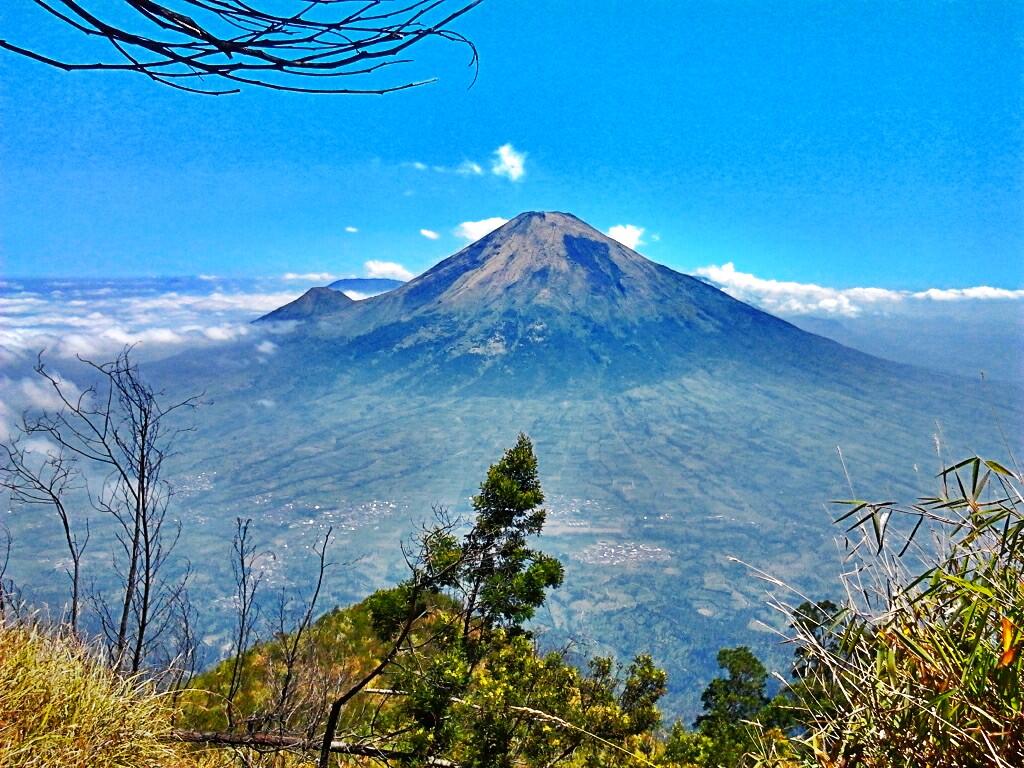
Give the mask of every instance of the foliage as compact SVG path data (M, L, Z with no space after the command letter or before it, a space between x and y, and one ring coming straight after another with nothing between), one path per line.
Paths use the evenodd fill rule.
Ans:
M688 731L682 723L677 721L672 727L666 738L663 755L665 762L681 768L695 768L709 764L715 753L715 743L713 739L701 733Z
M560 562L530 547L530 539L541 532L545 517L535 455L530 441L523 435L489 471L472 503L477 517L462 537L442 509L406 555L411 575L396 587L380 590L357 605L330 613L313 624L303 640L294 671L302 689L313 691L283 724L269 717L289 640L281 636L255 645L239 660L228 660L197 678L183 697L183 727L216 732L231 727L225 705L235 679L234 722L253 733L274 726L291 733L320 734L326 713L330 739L374 746L414 766L442 758L460 766L649 765L657 746L652 736L661 719L656 705L665 692L666 676L646 654L624 668L605 657L592 658L584 671L571 664L564 651L542 651L525 624L563 578Z
M689 731L679 722L675 723L665 739L663 757L666 764L675 766L709 768L724 766L729 768L745 764L746 756L768 741L786 741L779 727L786 719L778 704L767 696L767 671L759 659L745 646L720 649L717 657L719 665L726 672L725 676L712 679L701 696L704 711L694 722L695 731Z
M285 665L283 637L276 637L256 645L245 653L239 665L239 692L234 704L235 720L249 730L260 730L272 727L301 732L318 719L328 699L350 681L370 669L381 650L381 644L372 625L370 605L380 593L375 593L361 603L329 612L313 623L301 642L295 671L298 679L295 687L306 694L302 702L282 723L272 722L277 684ZM206 731L220 731L228 728L226 701L231 685L234 659L227 659L194 678L181 696L181 725L191 729ZM353 722L366 714L354 706L349 713Z
M943 493L906 507L855 501L841 520L851 519L853 567L846 578L847 599L784 605L795 644L791 683L772 699L765 665L745 646L721 649L717 658L723 674L707 684L693 731L676 722L667 733L659 732L667 675L645 654L624 667L606 656L575 666L565 650L543 650L526 623L563 578L560 562L531 547L546 518L532 445L524 435L490 470L473 501L476 516L464 534L443 510L405 554L411 572L405 581L287 633L281 621L277 632L195 679L190 689L160 696L137 676L117 674L72 635L50 635L30 626L4 628L0 638L0 765L189 766L196 760L213 768L230 752L184 752L172 742L188 730L199 743L229 744L248 767L283 768L303 763L325 735L320 765L350 765L372 756L397 766L455 765L464 768L660 766L667 768L837 768L927 765L954 768L1024 765L1024 633L1024 504L1019 476L995 462L971 459L942 472Z
M1021 654L1024 620L1024 502L1020 475L993 461L971 458L941 472L942 493L908 506L853 500L840 520L852 520L854 567L848 573L846 603L831 621L812 627L792 611L805 685L795 704L808 732L793 744L801 748L804 761L839 768L847 766L1008 766L1024 764L1024 681Z

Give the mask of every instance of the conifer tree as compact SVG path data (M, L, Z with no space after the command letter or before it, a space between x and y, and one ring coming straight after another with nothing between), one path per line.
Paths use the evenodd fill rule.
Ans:
M697 731L714 742L713 765L730 766L738 765L742 757L752 744L749 723L760 719L770 703L766 693L767 670L746 645L733 648L722 648L717 657L719 666L726 671L727 676L716 678L709 683L701 698L705 713L697 718L694 725Z

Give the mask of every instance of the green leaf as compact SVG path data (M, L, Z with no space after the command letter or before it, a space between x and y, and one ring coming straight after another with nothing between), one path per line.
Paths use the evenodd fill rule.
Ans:
M1015 477L1014 473L1013 473L998 462L991 460L985 460L985 465L990 469L998 474L1011 477Z
M992 590L984 586L953 575L945 572L940 572L941 578L947 581L951 582L971 591L985 596L991 599L996 598Z

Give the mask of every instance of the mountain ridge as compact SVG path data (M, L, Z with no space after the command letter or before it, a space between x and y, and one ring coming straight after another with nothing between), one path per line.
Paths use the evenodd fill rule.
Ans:
M549 385L554 383L589 388L595 381L609 379L628 384L672 371L688 370L708 359L760 358L764 365L802 364L817 354L835 357L838 345L737 300L705 282L656 263L602 233L571 214L556 212L525 212L392 291L351 304L324 304L302 318L309 321L293 340L318 350L318 359L338 355L352 363L367 364L376 372L397 376L419 369L414 378L439 377L452 381L476 377L489 387ZM272 312L260 320L290 319ZM863 354L849 349L848 355L859 358Z
M321 316L331 311L346 307L354 303L353 299L341 292L325 287L312 287L298 298L276 309L254 321L259 322L307 321Z

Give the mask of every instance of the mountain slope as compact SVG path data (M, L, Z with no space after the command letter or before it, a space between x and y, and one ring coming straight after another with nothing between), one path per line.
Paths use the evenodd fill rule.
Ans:
M357 302L313 298L301 305L304 321L274 329L275 351L256 353L259 334L215 351L185 354L148 370L173 395L206 391L211 404L199 412L199 429L181 436L174 462L187 491L176 499L185 516L181 547L205 567L200 585L215 600L232 581L223 552L235 517L251 517L267 544L291 563L292 578L302 582L305 549L330 525L339 539L337 558L359 563L333 575L327 598L349 603L404 574L398 545L438 503L461 513L490 462L524 430L535 441L550 516L542 547L566 560L567 583L539 618L557 640L601 641L589 650L626 654L646 649L670 670L674 712L694 712L695 695L714 671L716 648L744 643L781 662L789 655L756 623L776 621L763 604L763 586L734 557L791 581L813 597L825 597L840 567L828 501L856 494L903 499L934 491L937 440L947 460L974 451L1005 457L1001 429L1018 450L1024 425L1020 388L944 376L880 360L806 332L732 298L704 283L649 261L568 214L524 214L394 291Z
M264 321L303 321L315 319L327 313L331 313L344 310L355 302L343 293L324 287L315 287L310 289L298 298L258 319L257 322Z

